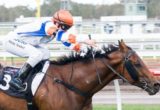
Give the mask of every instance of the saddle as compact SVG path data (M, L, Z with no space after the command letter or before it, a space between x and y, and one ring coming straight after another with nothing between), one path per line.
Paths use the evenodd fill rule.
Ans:
M9 82L18 75L18 72L20 68L9 66L4 67L1 72L0 75L0 90L1 90L5 93L9 95L14 97L26 99L28 98L32 98L36 92L36 91L38 88L45 75L46 72L49 66L49 61L47 60L43 61L42 61L35 66L30 72L28 76L24 82L27 84L26 90L24 91L19 91L14 88L15 87L10 86ZM27 99L30 100L32 99Z

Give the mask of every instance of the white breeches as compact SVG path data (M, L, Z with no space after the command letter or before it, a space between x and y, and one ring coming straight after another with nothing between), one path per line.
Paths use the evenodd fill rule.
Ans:
M30 64L33 67L41 61L47 59L49 59L50 55L50 54L49 50L40 46L34 46L28 43L27 43L24 41L15 37L14 39L14 37L11 39L9 39L5 41L4 46L4 47L6 50L7 51L11 53L20 57L26 57L28 58L26 62Z

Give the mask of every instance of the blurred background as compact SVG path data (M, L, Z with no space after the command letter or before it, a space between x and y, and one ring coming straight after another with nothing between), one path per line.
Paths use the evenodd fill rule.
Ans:
M160 0L22 0L0 0L0 56L0 60L3 65L20 66L25 59L17 57L4 51L2 45L6 34L21 25L34 21L38 19L50 19L55 12L60 9L65 9L70 10L74 17L74 25L71 30L81 36L88 37L88 33L92 35L93 39L96 39L98 45L114 43L117 43L118 40L122 39L138 53L149 68L155 76L160 77L160 8ZM160 110L160 93L154 96L150 96L142 90L133 86L126 84L119 80L120 81L115 81L108 85L94 96L93 101L94 106L94 110L131 110ZM46 46L51 50L51 59L54 59L72 52L59 43L53 41Z

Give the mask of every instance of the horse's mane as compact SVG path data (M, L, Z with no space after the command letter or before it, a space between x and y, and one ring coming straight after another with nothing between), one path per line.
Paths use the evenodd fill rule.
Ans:
M93 55L94 53L94 57L97 58L105 58L103 57L107 58L107 55L119 49L120 48L116 45L110 45L106 46L104 44L100 50L94 50L91 48L87 48L87 51L86 51L84 56L81 55L81 53L71 53L70 55L61 57L57 60L51 61L51 64L62 65L64 65L72 62L79 61L86 62L92 59L93 59L92 53Z

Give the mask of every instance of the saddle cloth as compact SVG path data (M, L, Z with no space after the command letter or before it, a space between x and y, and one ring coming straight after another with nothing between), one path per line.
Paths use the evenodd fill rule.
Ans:
M42 61L35 66L36 67L32 69L25 81L27 85L26 90L24 91L19 91L17 90L13 87L9 85L9 82L18 75L18 72L20 68L14 67L4 67L2 71L2 73L0 73L0 89L5 93L11 96L15 96L14 97L26 99L26 97L31 96L33 97L35 94L44 77L49 66L49 62L48 60L46 61Z

